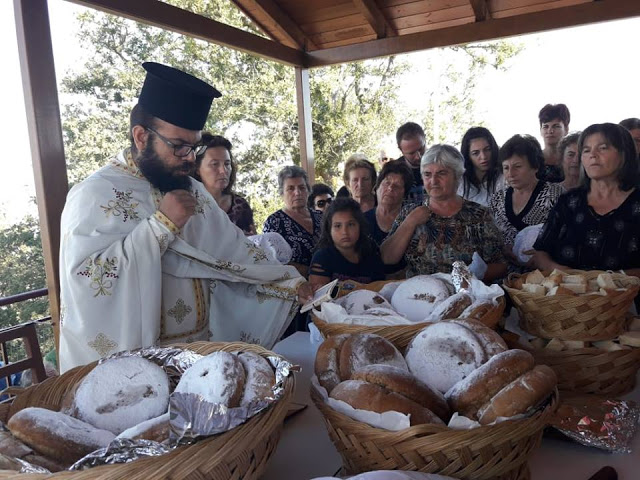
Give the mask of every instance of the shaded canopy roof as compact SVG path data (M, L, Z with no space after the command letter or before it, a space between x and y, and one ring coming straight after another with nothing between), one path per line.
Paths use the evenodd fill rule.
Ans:
M80 4L209 41L298 67L315 67L453 45L623 18L640 16L640 0L230 0L240 9L270 38L265 38L221 23L156 0L69 0Z

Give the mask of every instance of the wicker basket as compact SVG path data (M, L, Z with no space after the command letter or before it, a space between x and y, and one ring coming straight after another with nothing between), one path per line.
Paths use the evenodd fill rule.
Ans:
M217 480L242 479L258 479L265 470L268 462L276 448L290 400L293 394L295 381L292 376L286 379L284 397L270 408L256 415L243 424L227 432L214 436L190 446L180 447L163 456L145 458L126 464L100 466L87 470L74 472L64 471L52 475L38 474L19 474L15 472L0 471L1 480L16 479L23 480L32 479L57 478L104 480L126 479L131 480L143 480L169 478L174 479L206 479ZM0 420L5 422L16 412L26 407L35 406L58 410L66 392L95 367L95 363L75 368L62 375L25 389L14 398L12 403L0 405ZM259 346L242 343L225 343L197 342L176 345L205 355L217 351L252 351L265 357L277 355Z
M420 425L396 432L379 429L357 421L332 409L326 404L318 391L312 385L311 397L323 416L331 440L342 457L345 474L352 474L375 470L407 470L453 476L462 480L527 480L529 476L527 461L532 451L539 446L545 425L557 406L558 398L557 390L553 395L551 403L543 410L528 418L503 422L496 425L485 426L470 430L455 430L440 425Z
M514 288L514 283L520 275L512 273L503 285L520 314L520 327L531 334L547 339L580 340L585 341L608 340L615 338L626 329L626 313L640 288L639 286L632 286L623 291L610 292L607 296L595 295L566 295L544 296L536 295ZM567 273L584 275L589 279L596 278L602 271L591 271L585 272L573 270ZM625 275L613 273L614 278Z
M367 333L380 335L392 342L397 348L402 349L406 347L416 334L431 323L425 322L412 324L376 326L355 325L336 323L328 323L316 317L312 312L311 316L314 323L320 332L326 337L342 334ZM492 328L495 328L501 318L505 308L505 302L504 297L500 297L498 305L491 309L489 309L480 317L475 319ZM361 284L351 281L343 283L337 296L341 297L356 290L365 289L378 292L386 284L395 281L381 281L368 284Z
M546 349L539 349L530 352L534 357L537 364L545 364L552 368L558 377L558 388L565 391L616 396L631 392L635 385L637 372L640 367L640 348L634 348L626 350L607 351L593 347L580 349L561 351L553 351Z

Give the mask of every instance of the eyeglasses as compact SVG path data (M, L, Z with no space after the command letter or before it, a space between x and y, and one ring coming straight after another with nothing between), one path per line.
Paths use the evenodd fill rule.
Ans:
M206 151L207 147L206 145L197 145L183 144L177 145L172 142L154 129L150 127L144 127L145 129L150 131L157 135L167 146L173 148L173 152L175 156L180 157L185 157L189 156L193 151L196 156L203 154Z
M316 207L319 208L323 208L327 205L332 203L332 198L329 198L325 200L318 200L316 203Z

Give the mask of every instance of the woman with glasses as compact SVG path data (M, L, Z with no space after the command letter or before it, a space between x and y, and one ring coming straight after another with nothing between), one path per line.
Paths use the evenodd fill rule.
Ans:
M231 154L232 144L226 138L205 132L202 136L202 143L206 148L205 152L196 156L196 163L195 178L203 183L208 192L212 195L221 209L226 212L230 219L235 224L247 235L255 235L256 231L254 223L253 212L249 204L244 198L233 191L236 178L237 167Z
M312 186L307 202L307 206L312 209L323 213L333 200L334 196L334 192L329 186L322 183L317 183Z
M278 173L278 190L284 202L284 207L270 215L266 220L263 227L263 233L275 232L280 234L292 249L292 256L290 264L294 265L303 276L307 276L314 248L320 236L322 213L307 207L307 200L310 189L306 172L298 166L286 166Z

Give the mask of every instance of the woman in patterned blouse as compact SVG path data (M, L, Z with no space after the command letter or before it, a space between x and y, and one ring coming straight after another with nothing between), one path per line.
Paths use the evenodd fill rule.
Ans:
M505 253L514 263L518 263L511 252L517 233L526 227L544 223L551 209L555 204L558 198L564 191L560 184L553 184L538 179L539 172L544 164L544 159L541 148L536 139L528 135L514 135L501 148L499 152L499 158L502 165L505 180L510 186L494 194L491 198L489 206L495 222L502 234L505 247Z
M394 223L388 237L381 246L382 257L385 264L397 263L404 257L408 265L407 276L451 271L453 262L460 260L470 265L475 251L488 265L482 279L488 282L503 277L506 273L506 265L502 250L503 245L500 233L495 225L488 209L474 202L469 201L457 195L457 190L464 172L463 157L457 149L448 145L435 145L425 152L421 160L421 173L428 198L422 206L415 205L404 207Z
M196 157L196 163L195 178L203 183L207 190L214 198L222 210L226 212L232 222L238 226L247 235L256 235L252 209L249 204L244 198L233 191L236 178L237 167L231 153L232 145L225 137L204 132L202 136L202 143L207 146L205 153Z
M307 205L307 199L310 189L307 174L303 169L297 166L286 166L278 173L278 190L283 199L285 206L268 217L263 225L263 233L275 232L281 235L291 247L293 252L290 263L295 266L302 275L307 277L314 248L320 237L322 216L321 212L310 209Z
M583 131L578 142L578 149L583 167L581 174L581 186L563 195L551 212L535 244L531 264L540 269L566 268L614 270L624 269L628 275L640 276L640 179L634 142L628 131L619 125L605 123L592 125Z

